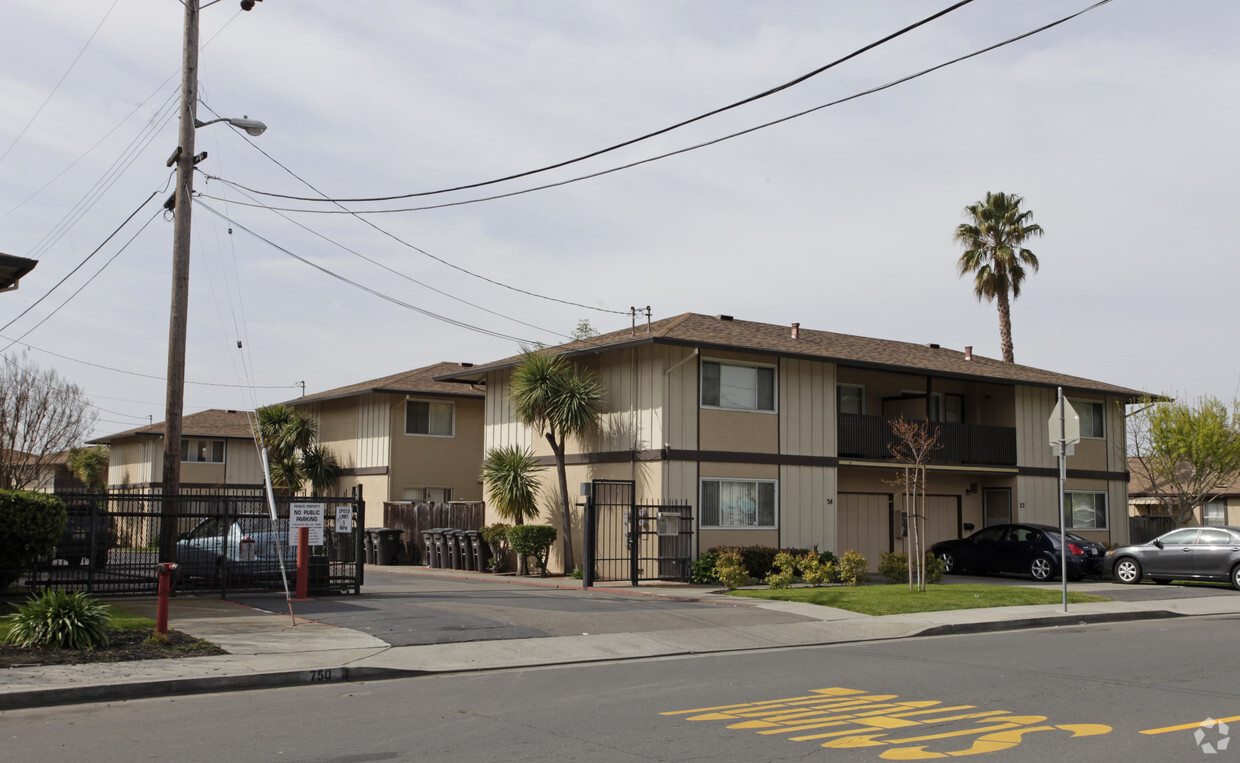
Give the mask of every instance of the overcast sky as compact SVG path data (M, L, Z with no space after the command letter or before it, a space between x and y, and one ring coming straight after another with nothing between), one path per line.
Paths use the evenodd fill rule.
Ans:
M1047 234L1030 245L1042 263L1012 307L1016 362L1159 393L1232 399L1240 382L1235 296L1240 269L1230 231L1237 203L1240 3L1229 0L1116 0L1046 32L903 84L696 150L556 187L477 203L364 216L272 211L272 206L340 213L341 206L283 200L241 189L344 200L431 192L523 173L603 149L752 96L806 74L949 5L923 2L564 0L493 2L266 0L247 13L225 0L202 11L199 119L248 115L270 126L256 139L219 124L197 131L198 150L209 152L196 179L185 412L254 406L361 381L446 360L483 363L515 353L518 340L557 344L584 318L602 332L627 327L630 306L650 306L656 319L692 312L950 347L1000 357L996 308L973 297L971 280L957 277L953 232L967 206L994 190L1019 194ZM99 435L163 420L173 226L160 207L172 190L167 158L176 146L183 12L176 0L5 0L0 6L0 251L41 261L17 291L0 295L0 348L18 354L83 386L100 410ZM727 136L856 94L1008 39L1089 7L1091 0L979 0L780 93L635 145L547 173L467 191L343 207L358 211L424 207L506 194L599 173ZM107 239L137 209L133 219L57 290L14 322ZM299 261L292 254L366 287L366 292Z

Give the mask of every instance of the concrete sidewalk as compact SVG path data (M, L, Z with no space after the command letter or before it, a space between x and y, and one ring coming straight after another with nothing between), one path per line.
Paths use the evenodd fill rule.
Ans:
M788 647L850 643L902 638L1156 618L1240 613L1240 593L1206 587L1124 586L1104 582L1071 584L1072 591L1122 596L1127 600L1077 604L989 608L874 617L820 606L727 597L706 586L604 584L585 592L578 581L563 578L533 579L418 568L368 568L363 595L327 597L293 605L296 618L290 617L284 596L217 598L177 597L170 602L170 627L219 644L228 655L133 662L13 668L0 671L0 710L43 706L285 686L323 682L375 680L433 674ZM154 618L154 599L117 600L116 604ZM987 578L981 582L1030 585L1027 581Z

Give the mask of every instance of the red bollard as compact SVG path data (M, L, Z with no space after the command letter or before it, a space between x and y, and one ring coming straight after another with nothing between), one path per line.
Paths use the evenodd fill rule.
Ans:
M169 600L171 585L171 575L176 566L174 563L158 563L158 590L156 628L156 634L165 635L168 629L168 620Z
M309 546L309 527L298 527L297 565L296 600L308 600L308 569L310 553Z

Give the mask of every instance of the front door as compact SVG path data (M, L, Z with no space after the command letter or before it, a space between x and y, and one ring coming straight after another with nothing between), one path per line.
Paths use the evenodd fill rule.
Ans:
M1011 505L1011 488L987 488L983 490L984 527L1012 522Z

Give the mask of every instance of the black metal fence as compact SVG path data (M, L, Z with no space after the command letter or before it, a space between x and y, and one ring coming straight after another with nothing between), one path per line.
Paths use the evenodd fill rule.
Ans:
M932 463L951 463L1008 466L1016 465L1016 428L965 424L946 422L930 422L930 427L939 429L939 447L931 456ZM894 441L889 419L879 416L852 414L839 414L838 435L839 455L872 459L888 459L892 456L888 445Z
M59 494L68 509L68 520L63 537L50 557L41 558L0 578L14 579L21 590L71 589L99 595L152 595L156 593L160 538L165 527L173 535L172 559L177 565L173 590L215 592L221 596L244 591L283 591L285 584L296 590L297 532L290 533L290 505L307 504L303 517L322 513L322 533L314 529L309 564L310 592L358 593L363 580L365 508L360 491L351 496L277 498L274 521L265 496L250 489L164 496L155 491Z
M587 539L587 556L593 556L593 578L601 580L629 580L634 585L643 580L689 581L692 570L694 520L691 507L686 503L656 504L639 504L635 501L633 481L593 480L591 502L585 508L592 514L587 524L595 537Z

